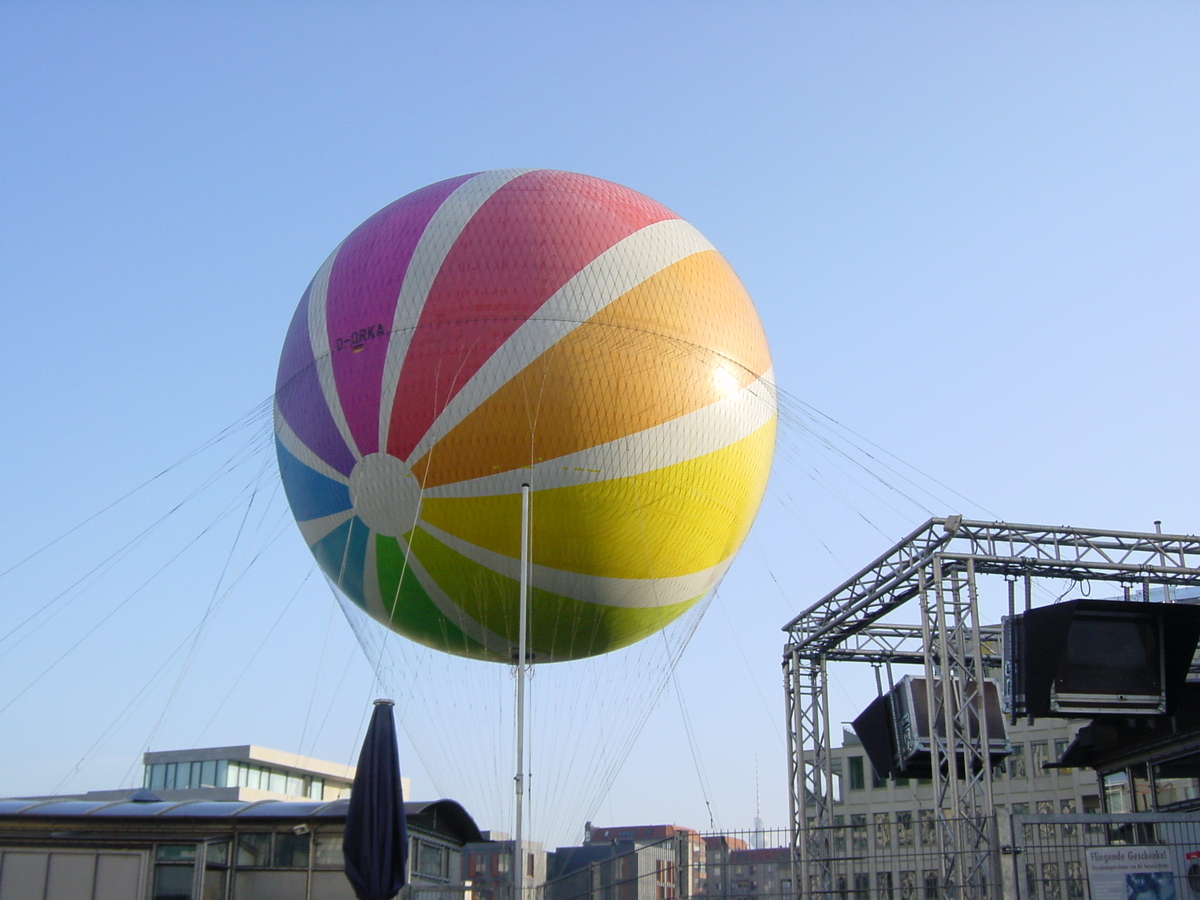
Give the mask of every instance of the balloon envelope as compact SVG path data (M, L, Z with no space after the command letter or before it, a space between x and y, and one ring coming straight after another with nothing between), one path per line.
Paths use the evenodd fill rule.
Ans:
M750 299L729 265L699 232L661 205L629 189L589 176L546 170L501 170L462 176L425 187L387 206L350 234L320 268L302 298L284 341L276 390L276 445L285 489L301 532L326 574L351 600L380 622L427 646L474 658L511 661L516 657L522 484L531 485L530 651L536 662L586 657L627 645L660 629L716 587L746 535L764 491L774 446L775 398L767 343Z

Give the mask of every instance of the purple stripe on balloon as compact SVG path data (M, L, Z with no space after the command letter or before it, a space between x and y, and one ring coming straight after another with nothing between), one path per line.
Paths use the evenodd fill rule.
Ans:
M387 349L398 296L414 251L431 218L448 196L473 175L466 175L436 183L400 198L364 222L342 243L330 274L326 304L326 317L333 373L342 412L361 456L379 451L379 408Z
M309 336L308 323L309 298L312 287L311 282L304 294L289 326L282 352L277 378L276 399L280 413L300 441L332 468L348 477L356 461L354 456L343 440L327 406L320 385Z

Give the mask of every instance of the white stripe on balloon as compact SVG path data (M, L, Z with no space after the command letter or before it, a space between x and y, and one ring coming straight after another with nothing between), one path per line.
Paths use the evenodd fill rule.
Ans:
M648 429L570 454L511 471L424 489L425 498L456 498L515 493L525 481L531 483L538 490L566 487L632 476L684 462L722 449L756 432L776 416L775 390L772 368L750 384L711 404Z
M414 250L398 296L382 376L379 425L379 452L385 452L398 379L414 331L428 297L429 292L446 256L464 229L485 202L507 183L532 169L508 169L484 172L470 179L450 194L431 218Z
M310 291L308 313L308 332L321 390L327 407L342 439L356 460L361 457L338 396L336 381L332 364L326 312L330 272L342 245L340 245L326 260L313 278Z

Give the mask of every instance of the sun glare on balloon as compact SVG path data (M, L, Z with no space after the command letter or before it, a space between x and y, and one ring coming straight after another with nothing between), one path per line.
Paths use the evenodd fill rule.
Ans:
M712 379L714 387L719 396L723 398L735 393L739 389L740 384L736 374L724 365L719 365L713 370Z

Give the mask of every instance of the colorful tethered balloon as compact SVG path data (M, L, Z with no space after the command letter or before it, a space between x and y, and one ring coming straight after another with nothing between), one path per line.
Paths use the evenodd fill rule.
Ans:
M529 647L536 662L582 658L622 647L661 629L717 586L751 525L764 490L773 452L776 412L769 348L750 299L729 265L703 236L669 210L635 191L592 177L550 170L500 170L467 175L430 185L390 204L354 230L322 265L300 301L286 337L277 374L275 424L282 481L302 534L328 577L374 618L417 642L462 656L510 662L516 657L522 483L531 485L531 573Z

